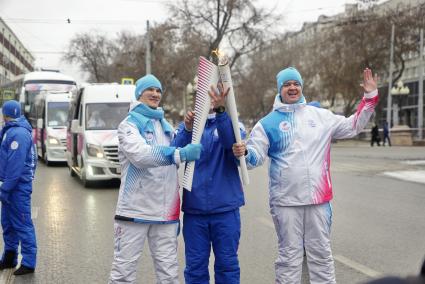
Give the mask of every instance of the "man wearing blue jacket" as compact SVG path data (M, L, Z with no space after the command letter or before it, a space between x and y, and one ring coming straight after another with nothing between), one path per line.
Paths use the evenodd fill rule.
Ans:
M1 224L3 229L4 249L0 263L0 269L14 268L17 264L18 248L20 242L21 248L22 259L20 268L15 271L13 275L21 275L35 272L37 247L34 227L31 218L31 204L32 182L35 171L37 158L34 145L32 141L32 128L24 116L21 116L20 104L16 101L11 100L4 103L2 110L5 124L0 133L0 139L1 143L0 152L0 199L2 204L1 209Z
M239 244L241 226L239 208L244 205L244 195L238 172L237 160L232 152L232 145L235 141L231 120L226 112L224 107L226 94L216 95L214 91L210 91L210 96L212 100L212 108L209 114L201 140L203 148L200 159L196 161L192 187L191 191L184 189L182 209L184 213L183 222L183 234L185 245L186 267L184 273L186 283L209 283L209 274L208 267L211 245L215 255L215 283L219 284L223 283L227 284L240 283L240 270L237 252ZM191 142L194 113L190 111L186 115L185 120L177 130L177 134L173 143L178 147L183 147Z

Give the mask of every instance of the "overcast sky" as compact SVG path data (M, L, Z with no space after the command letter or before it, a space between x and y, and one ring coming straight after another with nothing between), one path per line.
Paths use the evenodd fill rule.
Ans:
M0 15L24 45L36 58L36 67L52 68L59 69L63 72L74 77L78 80L84 79L77 67L60 61L70 39L77 33L95 29L109 33L112 37L121 30L126 30L138 34L143 34L146 27L146 21L161 22L167 17L167 11L164 5L170 0L0 0ZM315 21L320 14L332 15L343 11L345 3L356 3L352 0L257 0L256 5L269 8L276 7L275 11L284 18L284 25L281 29L290 30L299 30L304 21ZM69 18L71 23L66 23Z

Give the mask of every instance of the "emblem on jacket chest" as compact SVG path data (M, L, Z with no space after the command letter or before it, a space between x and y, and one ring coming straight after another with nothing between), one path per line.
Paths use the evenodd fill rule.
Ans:
M279 125L279 129L284 132L287 132L291 130L291 125L289 121L282 121Z
M151 132L146 132L144 136L145 136L145 138L148 143L153 141L154 137L154 134Z

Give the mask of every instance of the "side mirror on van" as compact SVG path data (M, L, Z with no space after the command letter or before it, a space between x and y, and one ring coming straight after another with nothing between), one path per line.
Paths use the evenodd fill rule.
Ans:
M37 127L38 129L42 129L43 127L43 120L44 119L41 118L37 119Z
M77 133L81 132L81 130L79 126L79 120L77 119L75 119L71 121L71 133Z

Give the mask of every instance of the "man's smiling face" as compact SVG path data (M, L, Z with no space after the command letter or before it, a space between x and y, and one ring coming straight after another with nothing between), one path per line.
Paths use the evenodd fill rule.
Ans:
M302 95L302 89L301 85L298 81L292 80L288 81L286 81L283 85L281 89L281 96L282 102L288 104L292 104L298 102Z

